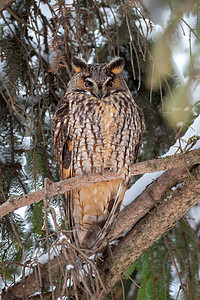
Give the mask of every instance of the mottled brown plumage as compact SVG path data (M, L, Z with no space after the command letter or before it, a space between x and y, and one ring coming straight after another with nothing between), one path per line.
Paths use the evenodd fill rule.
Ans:
M67 91L63 99L58 104L54 118L53 133L54 145L56 152L58 161L60 176L63 179L89 173L99 173L108 170L112 172L116 172L120 175L119 179L101 183L91 184L73 190L67 194L69 226L73 233L73 238L78 247L95 250L102 242L102 241L108 233L115 220L120 208L127 185L130 179L130 166L137 161L141 146L142 138L142 132L144 128L143 118L139 108L134 101L128 88L121 74L120 73L124 66L124 58L119 58L114 60L107 64L89 64L74 56L72 65L76 73L69 81Z

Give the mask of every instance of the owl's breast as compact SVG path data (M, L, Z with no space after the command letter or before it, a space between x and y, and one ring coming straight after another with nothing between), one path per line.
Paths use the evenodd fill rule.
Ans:
M120 173L124 177L129 176L129 167L131 163L131 157L130 153L134 152L134 144L138 143L136 134L136 123L135 116L131 108L115 101L102 101L99 99L90 97L92 98L87 98L78 105L74 105L71 110L71 116L69 122L69 132L72 139L73 148L72 163L72 168L73 176L83 175L83 173L98 172L102 172L105 170L109 170Z

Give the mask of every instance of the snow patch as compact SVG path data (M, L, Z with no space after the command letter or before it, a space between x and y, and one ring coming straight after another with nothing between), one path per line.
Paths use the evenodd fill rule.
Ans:
M146 174L145 174L138 180L132 185L130 189L126 191L122 205L122 206L126 206L132 202L134 200L145 190L147 186L157 179L163 172L161 171L162 172L157 172Z
M68 271L74 268L74 266L70 264L69 263L66 267L66 268Z

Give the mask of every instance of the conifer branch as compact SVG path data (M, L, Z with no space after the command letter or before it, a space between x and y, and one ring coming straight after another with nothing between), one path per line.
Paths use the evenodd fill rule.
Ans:
M105 172L102 174L89 174L68 179L55 183L47 184L47 189L41 189L35 192L30 193L21 197L12 197L6 202L0 206L0 218L13 211L21 207L32 204L41 200L47 197L51 197L59 193L61 194L69 190L85 185L89 183L101 182L110 180L115 179L120 177L118 173ZM172 169L182 166L187 165L191 166L200 162L200 150L193 150L187 153L182 153L171 156L147 161L134 164L131 168L131 174L136 175Z

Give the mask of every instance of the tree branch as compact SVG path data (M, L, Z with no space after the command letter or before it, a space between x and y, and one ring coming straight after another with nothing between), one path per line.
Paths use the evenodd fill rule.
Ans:
M89 183L101 182L110 180L115 179L120 177L118 173L104 172L104 174L89 174L68 179L54 183L48 184L46 190L42 189L38 191L30 193L20 198L11 198L6 202L0 206L0 218L13 211L21 207L32 204L41 200L46 197L44 196L51 197L59 193L61 194L69 190L85 185ZM186 165L184 164L192 165L200 162L200 150L193 150L187 153L182 153L167 157L147 161L134 164L131 168L131 174L135 175L154 172L158 171L162 171L179 167Z
M7 6L12 5L10 4L16 0L0 0L0 12L4 10L4 8L5 10Z
M144 192L131 203L124 208L119 214L116 220L115 225L108 237L110 242L119 236L125 231L135 224L144 216L155 206L159 204L162 199L166 194L170 188L176 186L179 180L182 176L187 175L186 167L180 167L182 168L177 168L166 171L161 176L157 178L155 182L147 187ZM192 169L191 165L187 167L189 171Z
M178 188L173 190L173 192L169 186L168 192L163 194L159 203L143 218L139 221L119 243L112 251L112 265L106 280L108 286L112 286L119 280L119 276L125 274L125 272L151 245L168 231L191 207L199 202L200 198L200 165L194 167L191 173L192 181L190 181L190 174L189 174L180 180ZM103 262L102 274L106 272L105 266L110 265L110 257ZM145 202L143 194L139 197L143 203ZM157 182L152 184L152 188L156 188Z

